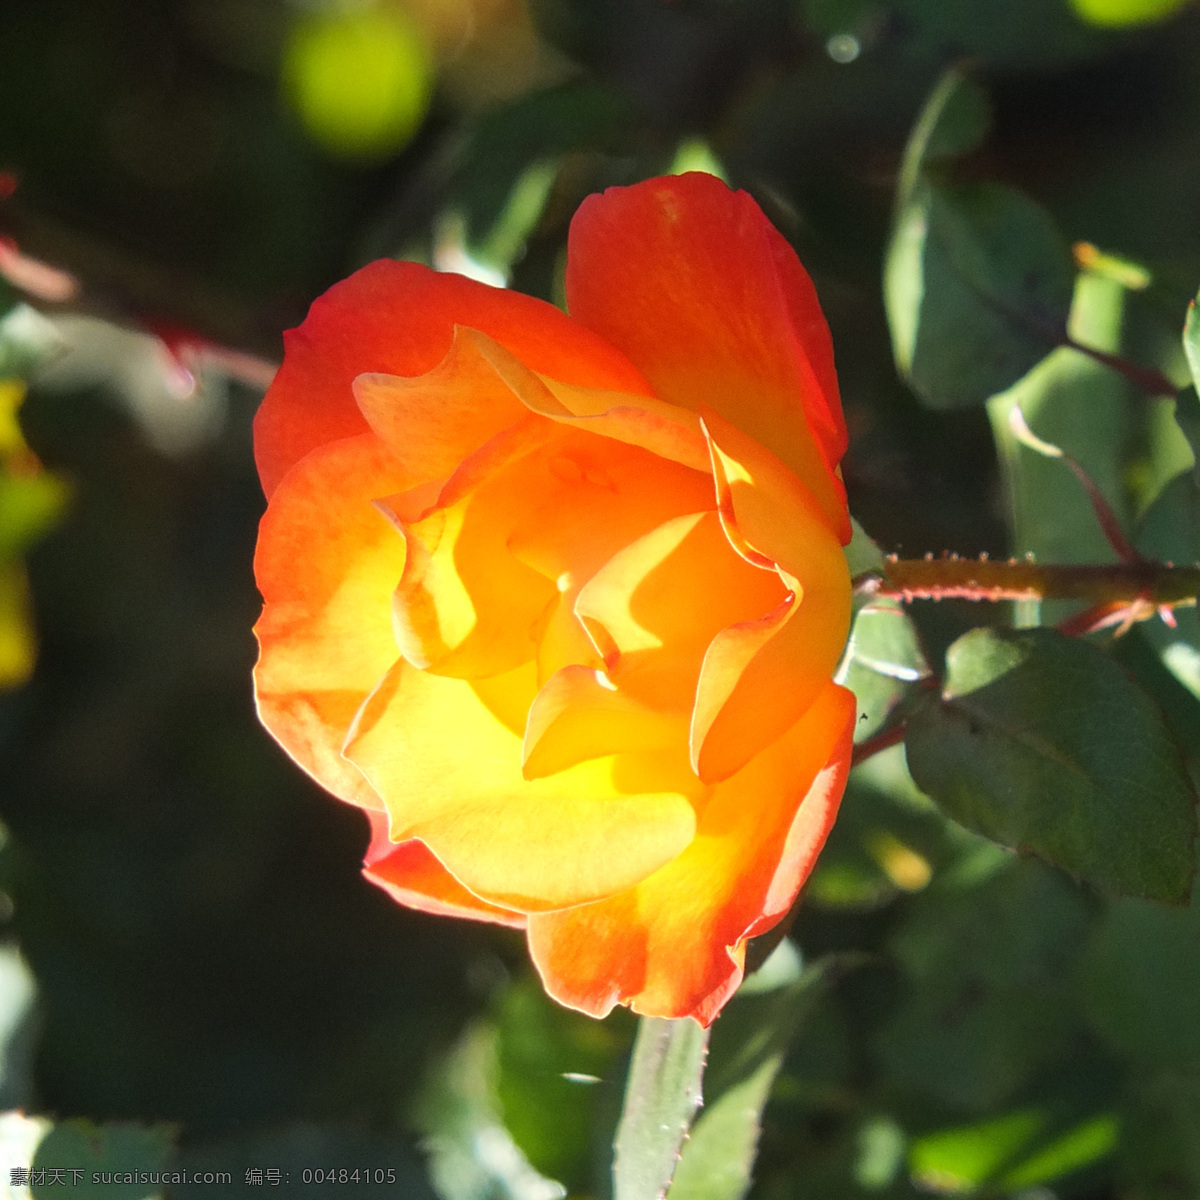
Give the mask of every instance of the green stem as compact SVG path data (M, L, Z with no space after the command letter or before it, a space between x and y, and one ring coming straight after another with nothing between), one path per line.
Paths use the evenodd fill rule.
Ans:
M701 1083L710 1032L691 1019L642 1018L634 1044L622 1113L615 1140L614 1200L659 1200L668 1192L689 1127L702 1102Z

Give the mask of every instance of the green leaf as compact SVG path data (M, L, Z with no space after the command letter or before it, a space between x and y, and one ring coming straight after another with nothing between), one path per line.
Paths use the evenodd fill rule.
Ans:
M496 1027L482 1021L470 1024L453 1047L437 1063L418 1102L415 1125L422 1134L429 1161L429 1175L438 1194L446 1200L542 1200L555 1194L559 1186L535 1171L502 1123L497 1088L499 1068Z
M852 537L844 552L851 577L881 569L884 563L884 557L879 548L857 521L851 516Z
M1164 562L1187 564L1200 562L1200 488L1195 470L1186 470L1169 481L1143 516L1136 531L1135 546L1141 553ZM1200 698L1200 617L1195 606L1176 608L1174 628L1159 621L1143 622L1137 631L1156 648L1165 668L1196 697ZM1184 743L1191 754L1200 750L1200 737ZM1192 404L1196 404L1200 419L1200 404L1188 388ZM1154 693L1163 704L1160 689Z
M615 1143L614 1178L614 1200L659 1200L670 1185L679 1160L681 1148L701 1101L701 1088L709 1031L690 1019L641 1018L634 1045L622 1115Z
M1187 899L1194 870L1195 795L1180 754L1157 709L1116 664L1093 645L1043 629L1009 631L976 628L949 647L944 693L918 705L910 720L906 746L912 778L954 819L1006 847L1035 854L1096 885L1122 893L1178 903Z
M33 1062L36 1046L35 1014L36 980L14 944L0 945L0 1112L28 1107L33 1098ZM7 833L0 827L0 845L7 840Z
M140 1200L164 1194L161 1183L138 1182L143 1176L164 1171L172 1152L175 1131L169 1126L146 1126L130 1123L94 1124L84 1119L72 1119L55 1125L39 1145L33 1160L33 1170L68 1169L64 1180L47 1174L45 1183L32 1186L34 1200L46 1200L60 1194L62 1183L69 1186L71 1195L90 1200L97 1197L108 1197L112 1200ZM83 1177L75 1184L70 1173L71 1168L83 1170Z
M1185 323L1183 342L1186 356L1194 385L1200 390L1200 308L1194 299L1189 305Z
M587 1192L594 1165L596 1134L609 1107L614 1121L619 1100L619 1067L628 1051L633 1023L623 1009L602 1022L564 1008L549 999L536 978L530 976L515 983L503 994L497 1018L497 1095L506 1129L537 1171L564 1184L572 1195ZM611 1122L603 1141L611 1141Z
M1048 213L1017 191L995 184L951 186L921 182L899 209L885 265L884 296L897 368L919 397L935 410L974 406L1011 386L1058 344L1065 334L1073 274L1071 259Z
M1194 461L1193 469L1200 480L1200 415L1200 399L1194 386L1189 386L1179 392L1176 399L1174 412L1175 420L1186 439L1193 453Z
M1112 562L1115 556L1105 537L1083 487L1062 461L1044 456L1016 440L1008 420L1017 406L1035 435L1062 448L1085 468L1121 521L1128 522L1124 450L1131 437L1133 409L1126 382L1114 372L1075 350L1058 348L1005 393L996 396L987 404L1011 506L1012 551L1056 563ZM1109 353L1119 351L1126 292L1122 286L1108 277L1085 273L1077 278L1070 316L1070 331L1078 341Z
M898 203L908 202L928 166L967 154L983 141L991 122L990 102L984 90L958 67L945 72L936 84L917 121L905 149L898 191Z
M914 1179L932 1192L966 1192L993 1181L1006 1189L1031 1187L1058 1179L1110 1155L1117 1142L1117 1121L1111 1114L1092 1117L1065 1130L1058 1127L1050 1113L1035 1108L1018 1110L974 1124L926 1135L912 1146L910 1164Z
M530 93L484 112L468 135L457 166L451 203L465 214L469 243L480 243L498 223L517 190L521 175L534 163L550 162L570 153L618 145L629 129L630 117L626 104L614 91L591 83L573 82Z
M1094 1026L1114 1049L1140 1064L1158 1067L1200 1067L1200 908L1195 902L1186 910L1164 908L1131 898L1114 903L1094 934L1085 957L1085 991L1087 1011Z
M936 875L930 886L914 898L890 939L890 952L902 967L906 983L902 1004L876 1032L878 1055L892 1081L958 1109L984 1110L1003 1103L1060 1053L1078 1023L1073 988L1073 968L1087 931L1087 908L1078 890L1060 875L1034 860L1018 860L982 842L976 854L964 857L957 866Z
M899 700L913 683L929 676L929 669L913 622L899 603L885 599L875 599L865 604L855 616L845 656L837 674L837 681L853 690L858 700L859 719L855 732L856 739L861 740L879 729Z
M789 941L783 941L759 971L750 976L714 1027L707 1070L705 1106L690 1132L670 1190L670 1200L740 1200L749 1189L763 1111L790 1041L812 1010L834 970L834 960L827 960L801 972L799 957Z
M1056 1180L1090 1166L1110 1156L1118 1144L1119 1128L1116 1116L1102 1113L1064 1130L1051 1125L1023 1159L1006 1170L999 1182L1009 1188L1029 1188Z

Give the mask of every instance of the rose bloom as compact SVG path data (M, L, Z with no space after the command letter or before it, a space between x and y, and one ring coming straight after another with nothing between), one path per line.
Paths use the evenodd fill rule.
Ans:
M775 925L792 905L832 824L849 767L855 699L831 679L848 633L851 582L842 549L851 531L837 464L847 444L829 333L808 274L751 198L704 174L688 174L610 190L585 201L571 224L566 282L569 316L541 301L406 262L376 261L330 289L286 340L286 356L255 421L256 458L269 505L260 530L255 572L265 600L255 681L260 719L300 766L332 793L366 810L373 828L365 873L402 903L421 910L523 927L548 993L564 1004L600 1017L620 1002L643 1014L711 1021L741 981L746 941Z

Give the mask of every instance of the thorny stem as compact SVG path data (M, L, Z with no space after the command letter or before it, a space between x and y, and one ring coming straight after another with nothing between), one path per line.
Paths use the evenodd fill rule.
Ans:
M935 558L931 555L921 559L886 558L881 570L858 576L853 583L857 594L905 601L955 599L977 601L1060 600L1088 602L1089 607L1060 623L1057 630L1069 636L1079 636L1116 625L1118 636L1135 622L1158 615L1173 625L1173 607L1196 604L1200 588L1200 566L1181 566L1136 558L1111 565L1070 565L1040 564L1031 558L1016 560L965 559L953 554ZM908 722L899 719L853 748L852 766L904 741ZM931 675L921 682L924 687L939 688L941 683Z
M1001 560L967 559L949 555L938 558L910 559L888 558L880 571L870 572L855 579L855 590L860 594L892 598L901 601L955 599L978 601L1029 600L1076 600L1098 605L1139 603L1157 608L1195 604L1200 588L1200 566L1184 566L1141 560L1105 565L1069 565L1041 564L1029 558Z

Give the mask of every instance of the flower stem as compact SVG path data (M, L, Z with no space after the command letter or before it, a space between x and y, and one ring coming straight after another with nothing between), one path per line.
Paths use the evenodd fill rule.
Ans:
M1030 559L1016 560L965 559L952 555L939 558L910 559L888 558L881 569L856 578L855 587L860 594L880 596L908 602L919 599L962 599L976 601L1029 600L1078 600L1094 604L1139 603L1153 608L1195 604L1200 588L1200 566L1181 566L1141 560L1108 565L1068 565L1042 564Z
M856 766L867 759L904 741L907 731L907 722L899 721L874 734L855 746L852 755L852 766Z
M614 1200L657 1200L667 1194L687 1132L701 1103L701 1084L710 1031L691 1019L641 1018L630 1065L622 1114L615 1141Z

